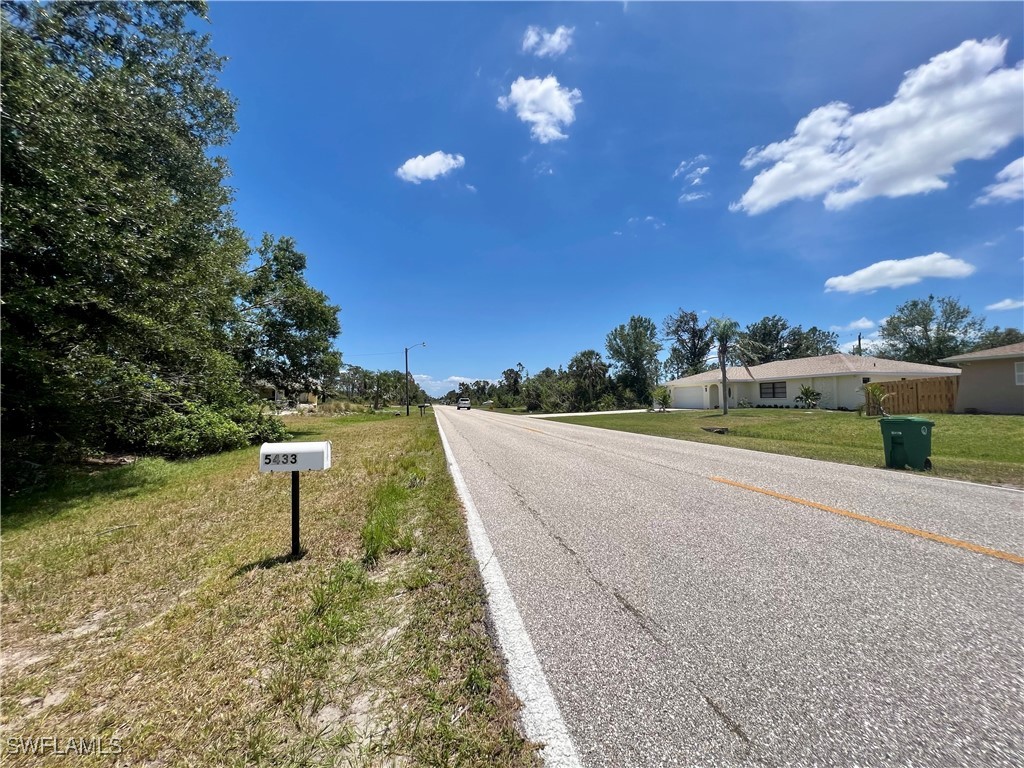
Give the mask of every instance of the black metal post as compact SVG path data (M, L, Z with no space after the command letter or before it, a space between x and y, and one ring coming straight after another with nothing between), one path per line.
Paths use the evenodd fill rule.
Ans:
M300 555L300 514L299 510L300 498L300 473L296 471L291 472L292 480L292 557L297 559Z

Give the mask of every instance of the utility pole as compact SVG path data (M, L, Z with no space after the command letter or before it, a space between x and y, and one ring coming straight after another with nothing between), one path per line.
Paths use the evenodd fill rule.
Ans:
M862 335L859 331L858 335L857 352L858 356L863 356L862 345Z
M409 407L410 403L409 398L409 376L408 355L409 349L419 347L426 347L425 341L405 348L405 392L406 414L409 417Z

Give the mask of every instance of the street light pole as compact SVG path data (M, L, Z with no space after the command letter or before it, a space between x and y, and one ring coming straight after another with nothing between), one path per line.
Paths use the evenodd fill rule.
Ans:
M406 415L409 416L409 378L408 355L409 349L427 345L424 341L420 343L405 348L405 389L406 411Z

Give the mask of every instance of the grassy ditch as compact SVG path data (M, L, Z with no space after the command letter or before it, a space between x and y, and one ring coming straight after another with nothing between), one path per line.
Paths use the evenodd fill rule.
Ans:
M302 558L290 559L290 500L288 476L259 475L255 448L188 462L150 460L73 479L41 493L7 502L2 519L2 764L7 765L67 765L67 748L116 749L122 762L131 765L294 766L422 764L535 765L536 751L516 729L517 706L485 628L482 589L433 419L361 416L293 418L289 423L296 440L332 439L333 469L302 475ZM96 764L111 764L111 755L92 755Z
M760 409L734 409L724 418L719 412L691 411L560 417L554 420L596 427L748 449L870 467L884 467L884 453L878 419L845 412ZM978 416L951 414L924 414L923 417L935 422L932 441L933 476L1024 488L1024 419L1017 416ZM706 432L705 427L726 427L729 434Z

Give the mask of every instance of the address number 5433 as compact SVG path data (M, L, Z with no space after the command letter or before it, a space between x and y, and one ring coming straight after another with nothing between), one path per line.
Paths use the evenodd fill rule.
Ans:
M268 454L264 456L264 465L278 465L297 464L297 454Z

